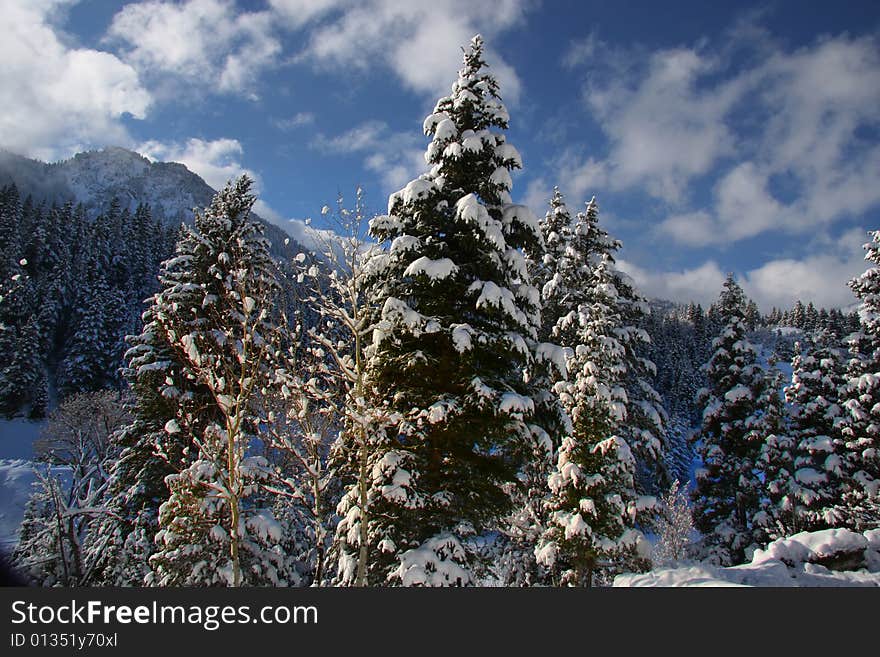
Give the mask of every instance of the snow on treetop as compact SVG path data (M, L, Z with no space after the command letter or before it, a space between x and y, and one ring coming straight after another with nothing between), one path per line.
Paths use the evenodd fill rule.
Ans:
M539 220L527 206L519 204L507 204L502 211L502 220L506 226L510 226L517 223L525 228L537 236L541 235L540 224Z
M390 214L388 215L378 215L369 220L369 227L371 231L378 231L389 232L402 229L403 224L400 218ZM389 199L389 207L392 205L396 195L392 195Z
M508 248L504 253L504 260L506 263L514 278L522 280L528 278L526 260L522 253L516 249Z
M490 131L485 129L476 132L469 130L465 130L461 135L461 140L462 148L466 151L475 153L480 151L484 148L484 144L489 145L494 150L497 144L497 137Z
M394 297L388 297L385 302L381 313L383 318L389 320L399 322L410 329L418 327L422 323L423 317L421 314L414 310L405 302Z
M567 377L567 368L566 349L558 345L551 343L540 343L536 349L535 356L537 361L547 361L553 364L562 379Z
M486 208L480 203L475 194L471 193L463 197L456 202L456 212L459 218L466 222L476 224L488 241L500 250L505 249L506 245L501 224L490 216Z
M752 393L750 389L742 384L739 384L725 393L724 398L731 403L735 403L743 399L752 399Z
M525 315L517 306L513 293L507 288L500 287L495 283L491 281L482 281L478 280L470 285L467 292L474 292L480 289L480 293L475 304L475 308L481 308L489 306L493 306L503 310L509 316L522 326L529 326L528 321Z
M453 324L451 327L453 345L460 354L472 348L472 335L473 329L469 324L463 323L465 324Z
M435 189L435 185L433 181L425 178L418 178L409 182L404 189L394 193L389 196L388 212L390 214L395 203L399 199L405 204L409 204L426 197Z
M517 149L512 145L505 142L500 142L499 138L499 142L494 150L494 155L502 161L502 163L511 163L508 165L514 168L522 168L522 161L521 156Z
M408 550L400 556L400 566L390 575L399 579L403 586L432 586L468 585L472 580L470 573L459 564L466 563L466 552L456 537L450 534L440 534L429 539L417 548Z
M418 249L422 244L420 239L414 236L408 235L400 235L393 240L390 247L391 253L400 253L412 250Z
M453 105L455 108L459 108L467 103L475 104L479 102L479 97L471 91L465 86L464 86L458 90L453 99Z
M425 135L429 135L433 131L434 131L438 124L450 118L446 112L440 111L438 112L434 112L427 117L426 118L423 124L423 131Z
M413 276L424 275L433 280L441 280L446 278L458 271L458 267L448 258L444 258L437 260L433 260L423 255L411 263L404 272L404 276Z
M490 182L503 188L504 189L508 190L512 189L512 179L509 170L505 167L502 166L495 169L495 170L490 177Z

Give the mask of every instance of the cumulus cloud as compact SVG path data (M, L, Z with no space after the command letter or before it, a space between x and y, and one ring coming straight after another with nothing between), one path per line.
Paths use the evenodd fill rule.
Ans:
M587 105L607 136L610 148L606 165L611 171L609 181L614 188L623 189L636 185L645 186L652 195L675 202L683 200L687 185L692 178L707 173L719 158L732 153L735 147L734 136L724 120L742 93L743 81L735 79L707 87L703 82L708 76L719 74L719 62L695 49L680 48L656 52L650 56L645 70L628 77L614 75L607 84L595 83L588 85L584 95Z
M834 239L824 235L812 245L816 253L800 259L792 258L774 259L756 268L735 273L746 294L766 312L773 307L787 308L793 305L795 301L812 302L818 307L845 307L855 302L847 282L865 270L864 252L861 245L867 241L867 233L859 229L853 229ZM634 279L642 292L650 297L671 300L684 303L692 301L707 305L716 301L727 273L712 259L696 267L675 271L661 271L642 267L622 259L617 264Z
M880 187L874 179L880 163L880 145L865 136L880 127L880 42L877 37L828 36L798 50L785 50L759 30L735 29L709 54L703 44L648 53L614 51L614 61L604 58L595 37L574 44L563 59L567 65L588 67L589 79L584 92L585 105L608 140L605 153L559 157L555 163L560 179L577 191L588 181L614 191L641 189L671 207L670 216L660 224L659 231L686 245L724 244L774 231L801 233L826 228L845 217L858 216L880 203ZM747 54L736 69L719 56L736 50ZM694 184L709 184L708 202L693 199Z
M364 166L378 175L382 182L384 191L393 191L401 187L425 169L424 152L425 148L424 140L414 131L395 132L383 121L368 121L332 138L319 132L309 145L318 152L341 154L365 154Z
M339 1L273 0L272 5L299 26L314 17L325 16L312 30L302 57L320 64L347 69L364 69L380 63L390 68L405 85L416 92L434 95L448 92L449 83L461 62L461 46L467 44L475 33L480 32L490 41L493 37L521 23L531 3L526 0L500 0L492 3L474 2L470 0L438 0L428 3L393 0ZM521 83L514 69L497 53L490 49L487 57L500 83L503 96L514 103L519 98Z
M149 76L170 75L201 86L211 85L219 92L253 92L254 82L261 71L273 64L282 49L271 12L239 12L232 0L189 0L183 3L162 0L151 1L127 5L115 15L107 35L110 42L123 44L123 58Z
M162 142L153 140L140 144L136 150L154 161L166 161L182 163L189 169L201 177L215 190L223 188L230 180L246 174L260 184L260 178L255 172L245 167L240 161L243 154L243 147L237 139L222 138L215 140L206 140L192 138L184 142Z
M131 141L121 119L127 115L140 119L144 118L152 102L151 94L143 87L135 69L109 53L91 49L73 47L59 37L51 19L72 1L59 0L6 0L0 13L0 59L3 69L0 91L0 145L14 151L44 159L57 159L89 146L109 144L128 145Z
M692 301L706 305L710 304L717 298L726 275L715 261L708 261L698 267L673 271L658 271L644 268L625 260L617 260L618 267L634 279L641 293L650 298L664 299L686 303Z

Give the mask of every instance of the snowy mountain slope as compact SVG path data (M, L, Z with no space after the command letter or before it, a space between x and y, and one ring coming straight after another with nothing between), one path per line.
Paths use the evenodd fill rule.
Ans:
M22 197L32 196L36 201L82 203L88 212L94 215L106 209L115 197L123 206L134 210L140 203L149 203L154 216L160 217L169 224L192 220L194 208L203 208L209 205L215 191L200 177L179 163L153 162L139 154L119 147L109 147L101 150L80 153L67 160L49 164L0 150L0 187L15 182ZM277 226L258 217L266 227L266 235L273 244L273 254L279 257L290 257L303 249L292 238L287 246L283 241L290 236Z

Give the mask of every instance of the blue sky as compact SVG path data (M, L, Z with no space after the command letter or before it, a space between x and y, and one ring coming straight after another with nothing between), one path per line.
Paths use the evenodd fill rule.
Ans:
M746 289L762 306L787 305L798 297L824 305L848 305L853 300L844 282L864 269L862 245L880 220L880 6L875 2L711 2L474 0L252 0L209 0L122 2L103 0L0 0L0 147L53 161L87 148L121 144L156 159L182 161L216 187L244 170L259 180L261 213L297 233L308 216L321 223L320 207L363 186L370 207L381 212L389 194L423 171L421 122L455 79L462 44L482 32L512 120L508 138L523 154L524 169L514 176L513 196L543 215L552 186L558 184L575 210L596 194L605 226L625 243L619 259L648 295L707 303L717 295L726 272L735 271Z

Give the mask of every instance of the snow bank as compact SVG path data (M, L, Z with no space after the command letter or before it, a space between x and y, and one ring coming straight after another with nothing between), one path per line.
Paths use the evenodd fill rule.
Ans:
M31 462L17 459L15 460L0 460L0 551L7 554L14 548L18 541L18 532L24 513L25 505L32 491L32 484L35 478Z
M649 586L672 587L697 586L830 587L857 586L880 586L880 530L873 530L860 534L847 529L831 529L814 532L804 532L772 542L763 550L757 550L751 563L733 567L725 568L701 564L659 569L647 573L619 575L614 582L614 587L638 587Z

